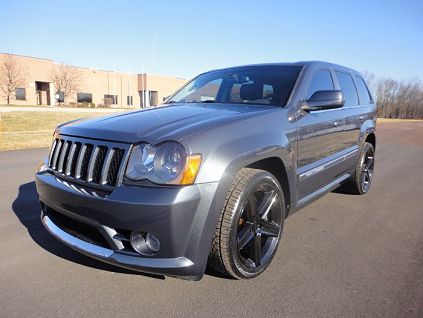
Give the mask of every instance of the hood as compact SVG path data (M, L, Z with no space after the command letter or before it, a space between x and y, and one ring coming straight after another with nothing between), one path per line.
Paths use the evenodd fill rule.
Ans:
M275 107L248 105L222 104L213 104L199 103L197 104L178 104L125 113L121 114L102 117L71 122L60 127L60 134L66 135L115 141L133 143L144 141L152 144L156 144L166 140L171 140L180 141L185 137L222 124L270 111L278 109Z

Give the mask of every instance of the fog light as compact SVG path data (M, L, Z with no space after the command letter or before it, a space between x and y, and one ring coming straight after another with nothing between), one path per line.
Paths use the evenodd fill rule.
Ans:
M137 231L133 231L130 236L130 242L133 249L140 254L145 255L152 255L156 253L160 250L160 242L157 237L150 233L145 233Z
M147 247L153 252L155 253L159 251L160 249L160 242L157 237L150 233L147 233L145 238Z

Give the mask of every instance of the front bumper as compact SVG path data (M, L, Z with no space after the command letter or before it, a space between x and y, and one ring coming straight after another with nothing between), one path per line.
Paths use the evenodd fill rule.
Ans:
M206 267L211 238L215 227L216 213L211 207L218 183L211 183L181 187L143 187L119 185L110 193L104 196L93 195L90 189L83 189L44 171L36 174L36 184L43 210L41 217L43 224L52 235L65 244L76 250L94 258L119 266L148 273L159 274L195 280L201 278ZM153 234L160 240L161 248L157 255L145 256L128 252L119 240L119 233L129 233L134 230ZM64 216L97 230L99 235L104 237L104 244L98 244L94 241L88 240L84 236L69 230L49 212L53 212L57 215Z

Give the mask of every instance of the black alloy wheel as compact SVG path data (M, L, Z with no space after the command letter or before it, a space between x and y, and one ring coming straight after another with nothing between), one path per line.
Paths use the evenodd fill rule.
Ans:
M285 206L284 195L278 180L271 173L258 169L244 168L238 173L228 194L212 243L209 259L209 265L224 274L239 279L253 278L263 272L270 264L275 254L281 238L285 216Z
M373 145L367 142L365 142L362 147L361 151L358 155L356 167L351 179L344 184L340 187L340 191L344 193L362 195L368 193L371 187L373 179L374 174L375 162L375 150Z
M361 180L361 188L363 193L367 193L369 191L371 184L373 175L374 165L374 150L372 146L371 148L369 148L364 157L364 161L363 166Z
M237 247L240 259L245 267L250 268L258 268L263 264L268 263L269 258L273 253L277 245L281 231L280 222L281 224L282 210L278 202L278 191L271 185L265 183L259 185L254 189L245 205L242 209L238 222L237 235Z

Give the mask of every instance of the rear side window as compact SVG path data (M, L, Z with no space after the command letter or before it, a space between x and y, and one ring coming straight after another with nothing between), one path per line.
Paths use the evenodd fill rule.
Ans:
M364 81L361 77L355 76L355 80L359 97L360 104L363 105L367 105L372 103L373 102L368 90L368 89Z
M307 99L309 99L316 91L325 90L334 90L334 86L332 78L330 71L325 69L321 69L321 70L316 71L313 77L308 90L307 95Z
M343 93L345 101L345 106L354 106L358 105L358 98L356 88L352 78L350 74L342 72L336 72L336 73L339 83L341 89Z

